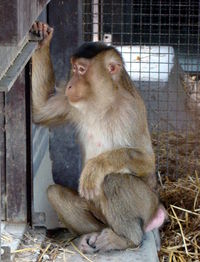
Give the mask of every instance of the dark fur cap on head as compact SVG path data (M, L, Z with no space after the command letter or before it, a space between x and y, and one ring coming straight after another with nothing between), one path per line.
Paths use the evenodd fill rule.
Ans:
M76 52L71 56L76 59L81 58L91 59L93 58L100 53L104 51L111 50L115 50L119 55L121 57L120 53L112 46L108 46L105 44L101 42L87 42L89 43L85 43L78 48Z

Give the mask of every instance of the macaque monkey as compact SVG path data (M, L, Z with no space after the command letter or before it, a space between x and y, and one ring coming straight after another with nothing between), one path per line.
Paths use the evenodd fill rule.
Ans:
M33 114L34 122L42 125L53 126L70 121L76 125L83 156L83 168L79 183L79 193L59 185L53 185L48 188L48 198L60 219L68 229L78 235L82 235L79 246L82 252L89 253L123 249L140 245L142 241L144 233L162 225L166 217L165 209L159 202L156 192L155 159L147 124L146 111L144 104L129 76L125 69L121 55L114 47L99 43L84 43L71 58L71 77L66 86L64 92L54 93L55 82L49 47L54 30L44 23L36 22L32 28L32 32L43 36L43 40L39 43L38 48L32 58L32 86Z

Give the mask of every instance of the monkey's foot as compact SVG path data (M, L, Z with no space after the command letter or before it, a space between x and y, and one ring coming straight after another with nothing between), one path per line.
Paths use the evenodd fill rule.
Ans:
M39 42L38 48L42 48L41 47L49 45L53 35L53 28L52 28L47 24L42 22L36 21L38 22L34 22L34 25L33 23L31 30L29 31L37 36L41 37L42 40L40 41Z
M80 241L79 248L83 253L90 253L90 254L98 252L105 252L113 250L120 250L125 249L133 245L130 241L126 240L126 239L119 236L109 228L105 228L101 233L95 233L87 234L82 237Z
M127 240L119 236L109 228L105 228L107 229L102 230L101 235L100 233L98 237L97 235L97 241L96 239L95 246L96 252L104 252L114 250L120 250L128 248L129 245Z
M79 246L80 251L84 253L88 253L92 254L96 252L97 251L96 248L96 243L95 245L98 236L99 236L100 233L96 232L92 233L83 235L84 236L80 239Z

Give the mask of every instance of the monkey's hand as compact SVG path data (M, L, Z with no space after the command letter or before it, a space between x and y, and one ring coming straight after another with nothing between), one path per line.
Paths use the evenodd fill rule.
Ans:
M51 28L48 24L41 22L37 21L36 23L35 21L30 31L32 33L42 39L39 41L38 48L39 49L45 46L49 46L53 35L53 28Z
M97 157L96 158L90 159L86 164L81 174L79 185L79 190L80 196L86 198L87 200L91 200L100 195L101 195L102 191L102 184L106 175L108 174L108 170L105 169L105 166L103 161Z

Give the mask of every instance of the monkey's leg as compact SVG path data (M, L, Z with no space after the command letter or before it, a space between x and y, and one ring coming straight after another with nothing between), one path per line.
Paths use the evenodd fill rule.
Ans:
M157 210L159 203L158 198L142 180L136 177L126 174L111 174L106 176L104 181L103 188L106 199L102 199L102 209L106 219L111 228L104 229L95 241L95 251L108 251L113 249L117 250L138 246L140 245L143 239L144 228L148 223Z
M58 185L52 185L48 187L47 195L48 193L48 198L53 207L57 213L59 218L63 223L70 231L79 235L88 233L101 231L105 226L104 224L99 221L94 217L90 211L90 208L87 202L83 199L79 197L78 193L65 187Z

